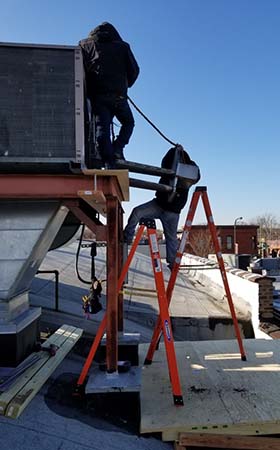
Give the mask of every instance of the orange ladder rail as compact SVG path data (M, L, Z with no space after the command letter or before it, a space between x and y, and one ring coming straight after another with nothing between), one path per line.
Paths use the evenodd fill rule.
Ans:
M167 289L167 300L169 305L171 301L172 295L177 277L185 247L189 234L200 196L201 197L214 246L216 255L220 270L230 310L242 360L245 361L246 357L235 311L229 286L226 272L223 260L212 213L207 193L207 187L197 187L193 194L184 227L182 236L171 273ZM154 353L158 346L160 340L162 328L160 317L158 317L151 341L144 364L148 365L152 363Z
M163 276L161 259L157 240L155 220L142 220L140 224L138 231L127 259L123 267L118 283L118 292L120 291L133 257L142 235L145 227L147 227L147 231L151 257L160 311L159 318L163 331L166 352L168 363L169 375L173 391L173 399L176 406L183 406L183 399L180 382L175 351L175 348L171 324L168 309L168 305ZM87 358L83 367L77 383L77 393L82 387L87 375L99 345L106 328L107 314L105 312Z

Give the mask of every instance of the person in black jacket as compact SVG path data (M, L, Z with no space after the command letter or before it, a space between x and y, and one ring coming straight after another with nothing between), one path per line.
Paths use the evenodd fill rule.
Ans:
M92 112L95 118L96 145L103 161L110 168L115 168L115 161L119 159L124 159L123 149L128 143L134 128L134 119L127 100L127 89L133 85L137 78L139 73L139 67L128 43L123 41L115 27L108 22L104 22L89 33L88 38L80 41L79 44L82 50L85 70L86 80L87 95L91 103ZM121 125L119 134L113 143L111 140L110 127L114 116L117 118Z
M192 183L181 178L178 179L175 193L157 191L154 199L148 202L138 206L133 209L124 230L124 240L128 245L132 242L137 224L142 219L160 219L162 224L166 243L166 260L171 270L176 256L178 244L177 233L177 229L181 210L183 209L187 202L189 189L191 185L197 183L201 177L199 172L198 178ZM178 151L178 146L170 149L163 158L161 164L161 168L173 169L175 158ZM180 146L179 152L180 162L185 164L196 165L190 158L187 152ZM174 179L168 175L163 175L158 182L161 184L170 185Z

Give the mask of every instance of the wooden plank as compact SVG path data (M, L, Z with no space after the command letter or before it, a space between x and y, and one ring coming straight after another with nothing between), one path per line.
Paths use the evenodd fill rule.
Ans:
M47 352L43 350L35 354L39 355L39 360L31 367L24 372L12 385L9 390L3 392L0 396L0 414L2 415L7 414L8 405L12 402L14 398L30 381L42 368L47 362L51 358L51 359L56 358L57 354L54 358ZM42 347L47 347L51 344L54 344L58 349L58 353L60 348L71 335L77 330L74 326L64 325L54 332L43 344Z
M47 380L51 374L58 366L75 344L82 334L83 330L79 328L75 328L72 332L65 332L64 335L68 335L66 339L60 346L55 356L49 358L43 366L26 384L16 395L9 404L6 410L5 415L11 418L17 418L31 401L42 386Z
M280 364L280 340L246 339L244 343L246 347L247 361L241 361L237 340L184 342L176 342L175 345L185 404L181 408L172 406L172 398L164 348L162 344L155 354L154 363L143 370L141 394L141 433L161 432L163 440L176 441L180 432L248 435L265 434L275 434L279 433L280 415L280 393L279 386ZM141 355L146 353L147 345L140 344L139 349Z
M46 362L50 356L47 352L43 351L38 352L40 359L31 367L24 372L24 374L15 381L8 391L3 392L0 396L0 415L4 415L6 410L7 406L13 398L26 384L40 369ZM76 328L68 325L64 325L54 332L43 344L42 347L48 347L51 343L59 347L67 338L69 334L75 330Z
M203 434L181 433L179 437L179 449L181 445L181 448L195 447L216 448L214 449L222 448L240 450L279 450L280 446L280 438L253 436L220 435L210 434Z
M83 190L78 191L78 196L82 198L85 201L94 209L101 214L101 215L106 216L106 199L102 191L96 190Z
M0 391L0 393L8 390L14 383L28 368L33 366L40 358L39 354L33 353L32 353L23 361L16 367L14 368L0 368L1 372L3 369L3 374L1 378Z
M106 241L107 237L106 230L106 225L97 225L91 217L83 211L80 207L80 201L78 200L66 200L68 201L64 201L64 205L83 223L96 235L96 240L105 241Z
M238 424L220 426L215 424L203 427L196 430L194 426L192 430L188 429L187 433L188 432L196 433L203 432L211 434L232 435L237 435L244 436L253 435L251 436L260 435L264 436L266 435L279 434L280 426L280 421L269 422L271 423L266 422L262 424L260 423L255 423L242 425ZM164 430L162 433L162 441L171 441L178 440L180 433L184 432L182 427L180 431L172 429L172 428Z
M116 176L118 181L123 198L122 200L125 201L129 201L129 174L128 170L124 169L120 170L121 169L115 170L110 170L90 169L84 169L83 172L86 175L97 175L97 179L99 177L111 177Z

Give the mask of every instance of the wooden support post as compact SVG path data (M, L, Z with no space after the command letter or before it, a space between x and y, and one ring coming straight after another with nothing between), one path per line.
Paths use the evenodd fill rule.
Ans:
M107 328L106 353L107 371L111 373L117 371L118 357L118 297L117 293L118 275L118 200L116 196L106 195L107 215Z

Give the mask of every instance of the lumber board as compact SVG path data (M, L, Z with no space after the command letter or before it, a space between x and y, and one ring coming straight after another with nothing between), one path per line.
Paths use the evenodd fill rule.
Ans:
M254 435L262 436L269 435L275 435L280 434L280 421L272 421L274 422L256 423L250 423L242 425L238 424L228 425L229 424L220 425L212 424L214 425L199 427L200 428L193 427L191 431L193 433L206 432L211 433L216 433L222 435L226 435L231 434L243 436ZM184 426L181 426L180 431L172 429L167 429L162 432L162 441L169 441L178 440L179 434L183 432ZM188 429L189 433L189 429L186 425L185 429ZM279 447L280 450L280 444Z
M78 196L82 198L85 201L93 208L102 215L106 217L106 199L104 194L102 191L98 190L84 191L86 190L80 191L82 190L78 191Z
M33 366L40 358L41 357L37 354L33 353L30 355L16 367L14 368L1 368L0 371L2 372L1 379L0 389L0 393L5 391L9 389L9 388L15 381L15 380L19 378L21 374L23 374L28 368Z
M280 438L274 437L246 436L226 435L204 434L185 433L181 433L179 437L179 443L178 441L179 448L184 449L190 447L199 447L212 448L217 449L222 448L238 450L279 450L280 446Z
M58 366L75 344L82 334L83 330L81 329L76 329L71 332L65 332L68 334L67 338L60 346L55 356L49 358L43 366L31 379L16 395L9 404L6 410L5 416L12 418L17 418L22 412L34 397L42 386L47 380L51 374Z
M107 176L115 176L117 177L121 192L123 197L123 201L129 201L129 173L127 169L110 170L92 169L84 169L83 172L86 175L94 175L102 177Z
M53 371L71 349L81 335L83 330L67 325L63 325L45 341L42 347L47 347L51 344L54 344L58 349L56 355L52 357L49 353L43 350L37 353L39 356L39 360L32 366L27 369L12 385L9 390L8 390L0 394L0 414L15 418L21 413L41 387ZM23 401L25 396L27 400Z
M161 343L159 350L155 352L153 364L143 369L141 393L141 424L140 433L162 432L162 440L171 441L176 441L180 432L247 435L268 434L277 434L280 430L280 340L247 339L243 341L248 361L242 361L236 340L184 342L176 342L175 347L184 401L184 406L178 407L174 406L171 386L169 377L164 345ZM146 355L147 344L141 344L139 348L142 359Z
M16 380L12 385L8 391L3 392L0 396L0 415L4 415L6 410L7 406L20 389L22 389L32 376L34 376L46 362L50 356L47 352L41 351L37 353L40 358L34 365L25 371L23 375ZM67 333L72 333L76 328L68 325L64 325L54 332L43 344L42 347L46 347L53 344L59 347L64 341L67 337Z

